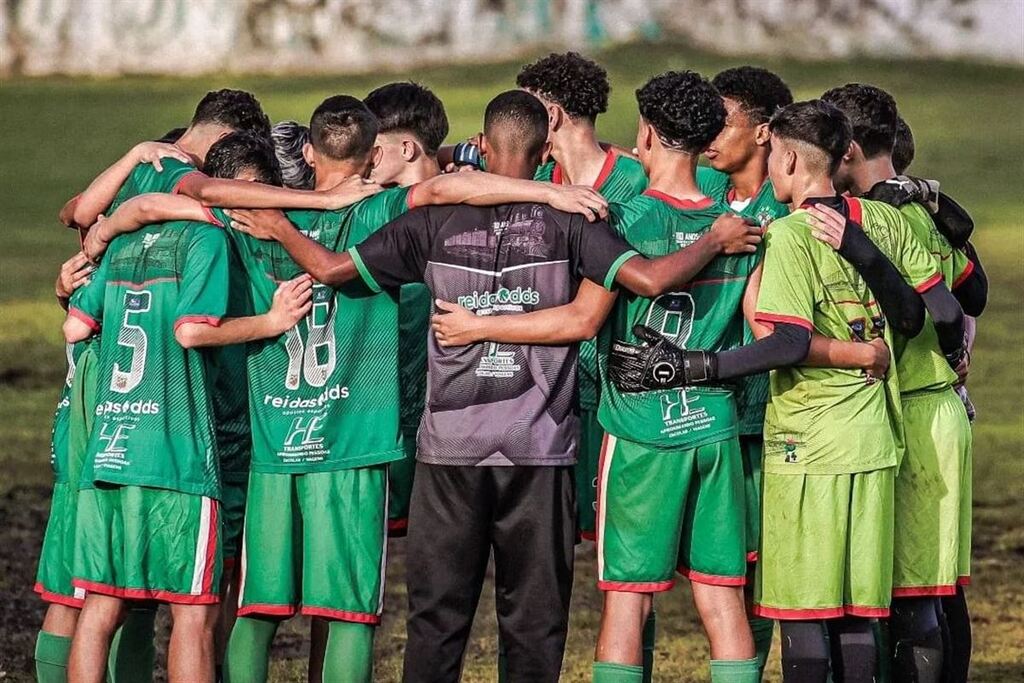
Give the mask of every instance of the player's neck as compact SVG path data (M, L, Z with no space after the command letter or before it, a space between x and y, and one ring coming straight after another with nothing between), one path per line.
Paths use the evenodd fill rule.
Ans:
M851 175L852 184L850 190L852 195L859 196L866 194L873 186L880 182L891 179L897 175L890 155L883 154L871 159L866 159L858 165L855 171Z
M200 169L205 155L216 139L209 140L201 133L190 127L178 140L175 145L191 158L194 166Z
M607 153L598 142L593 126L567 124L571 126L560 131L552 140L551 155L561 168L563 180L566 184L586 185L591 186L597 181L605 162Z
M396 179L398 186L403 187L408 187L427 180L440 174L441 170L435 157L428 157L425 155L420 155L414 160L406 164L401 172Z
M329 189L336 186L354 175L360 175L361 168L354 164L348 164L343 162L328 167L318 166L315 170L315 182L314 189L319 191Z
M743 167L729 174L730 183L736 200L744 201L755 197L759 193L767 178L767 155L759 151L747 161Z
M698 185L696 179L697 155L686 154L664 150L653 150L649 171L649 188L669 195L679 199L696 201L705 198Z
M817 197L834 197L837 193L830 177L818 175L809 175L802 178L794 179L791 205L791 209L798 209L808 198Z

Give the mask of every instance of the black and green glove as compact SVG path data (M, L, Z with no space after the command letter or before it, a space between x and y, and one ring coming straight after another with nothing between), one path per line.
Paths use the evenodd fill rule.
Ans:
M717 374L714 354L699 350L692 351L681 349L649 327L637 324L633 329L633 334L644 343L639 345L619 341L613 342L608 361L609 376L620 391L627 393L662 390L697 384L704 384L714 379Z

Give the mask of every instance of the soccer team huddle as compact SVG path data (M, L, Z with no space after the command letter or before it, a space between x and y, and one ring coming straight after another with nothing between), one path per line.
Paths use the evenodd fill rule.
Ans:
M966 681L972 635L964 591L970 577L972 408L965 387L976 318L987 304L987 280L970 238L974 223L935 181L906 175L915 144L891 94L870 85L848 84L799 103L778 75L752 65L728 69L709 79L691 71L663 72L639 88L635 149L600 142L594 122L608 108L609 79L601 66L573 52L538 59L487 105L480 135L450 147L444 105L427 87L406 81L322 101L306 125L271 122L251 93L229 89L206 94L188 126L135 146L63 207L60 220L81 232L81 250L63 265L55 287L64 309L69 368L53 429L54 491L35 590L50 604L35 648L39 681L151 681L156 605L169 604L172 621L167 667L170 681L267 681L272 640L281 622L300 613L311 617L310 681L373 681L373 638L384 604L388 536L405 535L408 615L402 680L412 683L458 681L489 560L493 558L499 649L495 678L508 683L558 681L565 649L576 544L592 539L604 603L592 674L594 683L649 682L654 674L655 596L687 577L710 648L710 678L719 683L760 682L777 620L785 681Z

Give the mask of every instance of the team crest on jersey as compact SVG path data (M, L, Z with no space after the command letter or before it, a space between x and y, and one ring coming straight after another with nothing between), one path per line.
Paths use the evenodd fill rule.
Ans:
M142 242L143 249L149 249L160 237L162 233L150 233L145 235L144 236Z
M787 463L797 463L797 444L791 437L786 440L784 447L784 461Z
M755 219L760 227L763 229L767 227L776 217L773 213L766 208L763 208L756 213Z

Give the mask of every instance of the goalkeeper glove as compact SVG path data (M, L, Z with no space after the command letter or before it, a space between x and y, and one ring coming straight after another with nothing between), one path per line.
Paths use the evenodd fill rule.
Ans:
M898 208L912 202L920 203L928 209L929 213L934 214L938 211L939 185L938 181L918 178L910 176L901 175L875 184L866 195L867 199L884 202Z
M717 376L717 362L714 354L703 351L690 351L679 348L649 327L637 325L633 329L633 334L645 343L639 345L617 341L613 343L608 363L609 376L620 391L627 393L662 390L709 382Z

